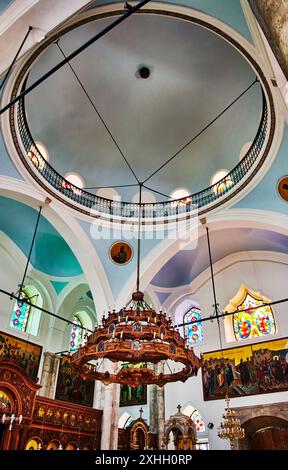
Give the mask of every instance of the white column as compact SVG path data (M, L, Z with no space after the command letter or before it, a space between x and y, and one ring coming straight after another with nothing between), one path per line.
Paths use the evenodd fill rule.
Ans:
M112 451L113 450L117 450L118 448L118 434L119 412L120 390L120 384L113 384L113 409L112 413L111 434L111 442L110 442Z
M116 450L118 447L118 412L119 408L120 388L120 384L111 384L107 386L103 385L104 389L104 393L101 393L100 407L103 399L102 431L101 438L101 450ZM112 364L105 360L102 369L109 372L114 373L117 369L117 364Z
M161 447L163 440L164 431L165 419L165 403L164 386L162 387L157 386L157 425L158 443L158 447L161 451ZM162 372L163 374L164 372L164 363L159 363L158 366L158 374Z
M49 398L54 398L54 394L56 385L57 377L57 373L59 361L59 357L53 353L48 352L44 352L44 358L41 379L40 384L42 388L40 390L39 395Z
M105 386L104 395L104 403L102 419L102 424L101 445L101 450L110 450L111 430L113 410L113 384Z
M94 393L93 408L100 410L103 409L104 397L104 386L101 381L95 381Z
M153 384L149 386L149 429L151 433L156 434L157 434L158 428L158 424L157 426L158 421L157 402L157 389L158 389L157 385ZM150 364L150 367L154 369L155 373L157 373L157 365Z

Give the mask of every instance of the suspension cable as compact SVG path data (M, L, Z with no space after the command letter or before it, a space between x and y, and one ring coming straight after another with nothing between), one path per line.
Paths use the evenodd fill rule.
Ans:
M139 184L139 180L131 165L125 156L123 152L108 126L99 110L98 109L88 93L87 89L86 89L75 70L69 61L68 60L68 65L76 79L79 85L83 91L88 100L92 106L98 117L102 123L110 137L113 142L124 160L135 178L138 184ZM63 56L66 60L67 57L64 52L59 43L59 39L55 43Z
M95 35L86 42L72 53L65 59L56 65L19 94L0 110L0 115L9 109L20 100L52 75L62 67L68 62L78 55L95 42L117 26L117 25L121 23L126 19L139 10L146 4L150 2L150 0L141 0L138 4L134 6L121 16L111 23L101 31Z
M185 144L174 154L163 164L149 176L143 181L143 184L153 177L156 174L160 171L173 160L185 149L203 133L217 121L226 111L230 108L244 95L254 86L254 84L258 82L257 76L254 81L239 95L227 106L211 121L194 136Z

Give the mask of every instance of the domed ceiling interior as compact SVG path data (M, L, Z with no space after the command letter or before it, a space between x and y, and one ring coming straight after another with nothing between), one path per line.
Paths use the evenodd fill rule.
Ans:
M226 41L211 31L190 22L170 17L142 13L131 17L76 57L71 64L140 181L145 180L244 91L255 80L255 73L242 55ZM85 180L85 188L136 184L135 179L67 64L27 96L25 101L28 123L34 140L42 142L48 148L50 165L63 176L70 172L77 173ZM176 188L187 188L190 193L194 193L210 185L211 178L216 171L222 169L232 170L238 163L240 152L244 144L253 140L258 129L262 108L261 86L257 83L198 138L157 174L147 181L146 185L168 196ZM94 20L71 31L61 38L59 44L67 56L111 22L111 18ZM40 56L32 68L28 80L28 86L63 58L57 44L51 44ZM117 189L123 200L131 201L138 191L137 187ZM146 79L141 78L137 72L143 64L149 68L150 76ZM154 193L156 200L168 199Z

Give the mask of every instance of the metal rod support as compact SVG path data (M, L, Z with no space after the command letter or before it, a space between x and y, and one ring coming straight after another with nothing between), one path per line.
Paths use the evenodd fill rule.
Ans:
M99 39L109 32L117 26L124 21L134 13L141 9L144 5L150 2L150 0L143 0L133 7L102 30L68 56L51 69L18 95L14 98L6 105L0 110L0 115L9 109L21 99L29 93L52 75L70 61Z
M47 310L43 308L33 304L29 301L22 300L23 302L38 310L48 314L57 319L64 321L68 324L74 325L73 321L68 320ZM218 319L222 318L236 314L253 310L258 310L259 306L242 310L238 310L234 312L228 313L230 312L225 312L221 314L218 314ZM210 321L214 317L209 316L202 318L199 322L199 320L192 321L185 323L181 323L177 325L174 325L175 329L183 326L201 322ZM284 298L264 305L267 306L272 306L288 302L288 298ZM13 293L0 289L0 293L4 294L12 299L18 300L18 297ZM78 327L91 333L93 333L93 331L80 325L77 325Z
M29 26L28 30L19 48L6 73L0 85L0 91L1 91L6 81L9 76L16 61L27 39L30 33L33 28L32 26Z
M55 314L44 308L36 305L27 300L21 300L28 305L29 305L35 309L39 310L52 316L53 317L66 322L68 324L75 325L75 323L74 322L59 316L60 315ZM2 294L9 296L11 300L12 299L18 300L18 296L17 296L13 293L11 293L2 289L0 289L0 293L4 293ZM83 330L88 331L93 334L93 331L80 325L77 325L77 327Z
M139 183L139 207L138 226L138 234L137 253L137 274L136 291L139 292L140 286L140 274L141 250L141 222L142 202L142 183Z
M41 214L42 210L42 206L40 206L38 213L35 227L31 244L27 260L23 276L21 284L19 286L19 296L25 285L25 280L31 257L37 232L38 227Z

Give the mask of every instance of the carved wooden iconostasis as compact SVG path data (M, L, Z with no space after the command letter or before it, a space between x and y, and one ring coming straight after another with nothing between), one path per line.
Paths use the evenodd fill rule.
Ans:
M102 411L79 405L75 405L58 400L35 396L41 387L30 379L26 372L20 368L14 360L0 359L0 366L0 450L58 450L59 446L65 450L91 450L100 448ZM10 427L11 420L7 419L3 424L1 419L4 414L8 419L14 414L16 418L22 415L22 422L15 420Z
M154 434L149 431L149 427L145 421L140 417L132 422L127 428L118 430L118 450L157 450L157 434Z
M178 405L178 412L170 417L165 423L164 430L163 442L163 446L167 449L167 448L175 450L190 450L195 449L196 441L196 426L193 420L188 416L180 412L182 406Z

